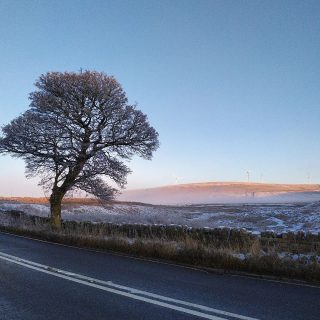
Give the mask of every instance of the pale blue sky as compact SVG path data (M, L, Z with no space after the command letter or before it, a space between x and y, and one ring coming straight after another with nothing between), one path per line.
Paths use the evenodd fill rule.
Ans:
M140 108L148 114L151 123L159 131L161 144L152 161L134 159L131 164L133 173L128 180L128 188L148 187L175 183L177 176L181 183L205 181L245 181L245 170L251 170L252 180L268 182L305 183L310 172L311 182L320 183L320 58L320 1L314 1L150 1L29 1L0 0L0 125L4 124L28 108L28 93L32 91L35 78L48 71L76 71L81 68L102 71L115 76L127 92L130 103L138 102ZM41 195L35 180L25 181L23 161L0 156L0 195Z

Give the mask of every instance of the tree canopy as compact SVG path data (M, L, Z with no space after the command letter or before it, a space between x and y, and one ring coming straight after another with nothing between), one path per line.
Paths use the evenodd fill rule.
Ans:
M50 198L51 206L51 216L60 216L55 219L60 221L61 209L61 200L69 190L79 189L105 200L112 199L117 190L107 183L105 178L111 178L121 189L126 184L126 177L130 170L125 163L135 155L147 159L151 159L153 152L159 147L158 134L149 123L146 116L133 105L128 104L128 100L124 91L115 78L95 71L76 72L50 72L41 76L35 84L37 89L30 94L31 103L29 109L21 115L2 128L2 135L0 139L0 153L6 153L25 160L27 176L41 176L41 185L53 191ZM60 209L53 210L55 203L60 203Z

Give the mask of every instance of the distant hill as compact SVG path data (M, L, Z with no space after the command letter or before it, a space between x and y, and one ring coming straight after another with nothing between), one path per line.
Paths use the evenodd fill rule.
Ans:
M267 203L272 202L276 203L287 202L293 202L316 201L320 200L320 184L277 184L255 183L229 182L208 182L206 183L194 183L188 184L172 185L154 188L124 191L118 198L118 200L150 203L153 204L182 204L235 203Z
M49 199L44 197L1 197L0 195L0 203L3 202L15 202L31 204L49 204ZM64 206L65 205L91 205L95 206L97 205L101 205L101 201L99 199L93 198L64 198L62 202ZM112 201L108 202L111 204L115 204L119 203L129 205L148 205L144 203L134 202L135 203L124 201L120 201L114 200L116 201Z
M121 195L117 197L116 202L120 201L129 204L146 204L173 205L196 204L250 203L288 203L299 202L320 201L320 184L277 184L255 183L229 182L208 182L204 183L195 183L165 186L154 188L131 190L124 190ZM37 204L48 203L48 198L17 197L0 197L0 201L14 201ZM65 198L63 204L100 205L99 201L95 199L85 198Z

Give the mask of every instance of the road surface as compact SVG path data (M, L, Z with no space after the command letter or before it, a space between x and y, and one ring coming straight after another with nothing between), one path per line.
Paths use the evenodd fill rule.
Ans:
M274 281L270 281L230 275L219 275L195 269L129 257L112 253L99 252L69 247L6 234L0 232L0 320L16 319L31 320L40 319L96 319L151 319L172 320L187 319L237 320L268 319L273 320L320 319L320 287Z

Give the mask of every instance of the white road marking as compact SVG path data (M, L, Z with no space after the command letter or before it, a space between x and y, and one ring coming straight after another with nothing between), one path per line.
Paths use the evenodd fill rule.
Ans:
M167 297L136 289L116 284L110 281L105 281L58 269L14 256L1 252L0 253L0 259L20 265L28 268L34 270L61 278L109 292L127 297L133 299L164 307L196 316L207 319L216 320L226 320L226 319L199 311L183 307L186 306L196 309L238 319L247 320L257 320L257 319L236 314L188 302ZM183 305L181 306L170 304L167 302Z

